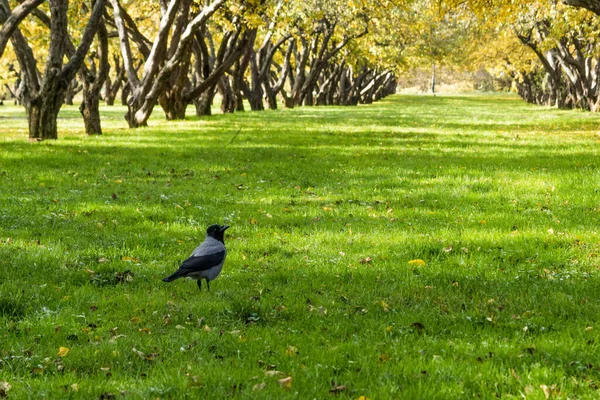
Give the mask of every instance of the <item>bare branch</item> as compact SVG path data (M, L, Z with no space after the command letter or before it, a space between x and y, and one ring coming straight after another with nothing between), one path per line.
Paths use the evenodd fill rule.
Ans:
M7 0L0 0L0 21L3 24L0 30L0 57L1 57L8 42L14 31L22 20L38 6L46 0L28 0L17 6L11 13L9 5Z

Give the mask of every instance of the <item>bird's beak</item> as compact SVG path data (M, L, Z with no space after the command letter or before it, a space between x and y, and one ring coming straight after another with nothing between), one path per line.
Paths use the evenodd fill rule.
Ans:
M220 230L220 232L223 232L229 228L229 227L228 225L224 225Z

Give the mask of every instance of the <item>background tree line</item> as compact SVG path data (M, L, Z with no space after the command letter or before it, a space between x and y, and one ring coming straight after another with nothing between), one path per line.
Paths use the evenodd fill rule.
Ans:
M111 106L119 92L127 110L125 118L131 128L145 126L155 107L160 107L167 119L183 119L188 105L194 104L197 115L209 115L215 94L221 94L223 112L243 111L245 99L252 110L275 109L281 104L286 106L339 104L353 105L375 101L395 91L395 76L392 70L378 64L357 40L370 34L385 9L398 7L391 2L382 2L375 8L365 1L212 0L145 0L139 1L115 0L26 0L16 1L0 0L0 50L2 74L15 78L4 86L27 110L30 138L37 140L57 138L56 119L61 106L80 91L83 99L80 108L87 134L101 134L99 100Z
M560 107L582 108L595 111L600 107L600 67L597 36L600 1L565 0L561 2L499 0L492 2L448 0L395 0L371 2L364 0L139 0L0 0L0 77L5 89L26 109L31 140L55 139L58 135L56 123L59 109L79 92L82 99L80 107L87 134L101 134L100 101L112 106L120 93L120 101L128 107L125 118L130 128L145 126L157 106L169 120L182 119L191 104L198 115L208 115L218 93L222 112L242 112L247 105L254 111L304 105L352 105L370 103L396 91L398 74L415 67L431 67L431 92L440 66L477 70L483 66L497 76L511 79L517 92L529 102Z

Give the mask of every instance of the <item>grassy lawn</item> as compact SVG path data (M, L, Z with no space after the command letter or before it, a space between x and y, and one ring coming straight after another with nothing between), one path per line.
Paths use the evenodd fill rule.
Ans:
M512 96L394 96L371 106L308 108L223 115L166 123L158 107L148 129L126 130L122 107L103 107L105 136L85 138L77 107L65 107L61 115L58 142L28 143L23 109L0 106L0 381L10 383L9 398L255 398L397 398L462 399L466 398L595 399L600 395L600 143L598 115L529 106ZM203 238L207 225L227 222L228 257L222 275L210 285L212 292L199 292L193 281L162 282Z

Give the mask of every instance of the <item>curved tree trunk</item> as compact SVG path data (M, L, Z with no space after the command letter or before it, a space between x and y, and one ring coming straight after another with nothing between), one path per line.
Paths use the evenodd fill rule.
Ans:
M211 106L212 108L213 101L215 94L215 86L212 87L202 93L199 97L194 100L194 104L196 108L196 116L208 116L212 115Z
M83 90L83 86L78 84L80 83L76 80L78 79L73 79L70 83L66 91L65 96L65 104L68 105L73 105L73 101L75 96L80 92Z
M125 106L127 105L129 100L128 101L131 91L131 90L126 81L122 88L120 97L121 105Z
M83 100L79 108L84 120L86 134L91 135L102 135L99 108L100 93L108 75L109 66L108 59L108 34L103 21L101 21L97 32L98 44L98 49L97 54L98 55L98 68L92 58L90 69L82 68L84 72L81 74L84 76L83 85Z
M235 96L231 87L229 79L227 76L223 76L219 81L218 90L222 97L221 108L222 113L234 113L236 106L236 101Z

